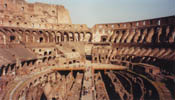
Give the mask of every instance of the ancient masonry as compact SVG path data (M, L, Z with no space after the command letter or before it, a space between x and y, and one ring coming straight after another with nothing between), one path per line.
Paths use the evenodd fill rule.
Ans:
M174 100L175 98L175 16L164 17L160 18L137 21L122 23L96 24L93 28L89 28L84 24L80 25L76 24L72 24L68 10L61 5L52 5L40 3L28 3L23 0L0 0L0 100Z

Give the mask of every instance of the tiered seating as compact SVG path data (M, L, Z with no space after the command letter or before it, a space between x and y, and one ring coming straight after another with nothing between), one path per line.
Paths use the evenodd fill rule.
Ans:
M161 95L166 95L169 97L175 97L173 93L174 93L175 88L173 84L174 84L175 74L175 50L174 46L175 40L175 18L174 16L170 17L167 17L158 19L154 19L125 23L103 24L94 26L94 30L102 31L100 30L102 29L98 26L102 26L102 28L107 33L103 33L103 35L107 35L106 42L103 36L101 43L97 43L92 49L92 63L102 63L113 64L127 67L129 71L134 72L141 75L145 77L149 80L155 81L155 85L156 83L158 85L157 89L160 89L157 91L163 94L159 94ZM121 87L121 90L122 88L124 94L123 95L122 93L120 98L122 99L125 93L126 94L128 98L129 96L124 90L122 87L123 83L117 82L119 83L115 86L117 87ZM118 81L114 75L111 80L115 80ZM160 88L160 84L162 84L162 88ZM119 92L119 90L117 91L118 88L116 88L116 91ZM162 90L166 90L162 92L161 92ZM168 86L171 85L171 88ZM113 84L115 83L114 81ZM168 92L165 91L170 91Z

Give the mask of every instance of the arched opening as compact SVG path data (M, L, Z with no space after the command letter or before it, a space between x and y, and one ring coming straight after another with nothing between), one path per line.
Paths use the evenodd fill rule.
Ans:
M26 30L24 34L25 34L25 41L29 43L32 43L33 41L33 36L31 35L29 30Z
M21 10L24 11L24 7L21 7Z
M9 70L9 66L10 65L6 66L5 71L6 75Z
M19 41L23 41L22 42L24 41L23 35L23 31L22 30L18 30L15 32L19 35L18 36Z
M165 42L166 38L166 27L162 27L162 31L159 38L160 42Z
M5 42L5 37L4 33L0 31L0 44L5 44L6 40Z
M72 61L69 61L69 64L72 64Z
M32 32L33 42L36 42L37 40L37 38L39 34L38 35L36 31L34 31Z
M112 42L116 43L120 32L118 31L116 31L113 39Z
M84 39L84 33L82 31L80 34L80 41L83 41Z
M52 51L49 51L49 55L53 54L52 53Z
M45 40L46 43L49 43L51 40L50 34L47 30L46 32L43 32L43 36Z
M41 96L40 100L47 100L47 98L45 94L44 95L44 91Z
M0 76L2 76L3 72L3 67L1 67L0 70Z
M154 33L152 37L152 43L156 43L157 39L158 41L157 36L158 34L157 27L154 28Z
M101 42L106 42L107 40L107 36L101 36Z
M44 56L48 55L47 54L46 50L44 53Z
M89 32L87 32L85 36L85 41L87 42L91 42L92 38L92 34Z
M4 8L7 8L7 4L4 4Z
M122 32L122 38L121 36L120 43L121 43L125 42L126 44L125 40L127 39L125 38L127 33L126 34L126 30L122 30L121 34Z
M52 98L52 100L56 100L56 98Z
M69 35L69 41L74 41L74 37L73 32L70 32Z
M70 41L69 40L69 36L67 32L64 32L64 42Z
M43 41L43 37L40 37L39 40L40 43L44 42Z
M75 33L74 41L79 41L79 34L80 33L76 32Z
M61 36L62 33L61 32L57 32L56 35L56 40L55 38L56 43L58 43L62 41L62 34Z
M51 33L50 31L49 38L49 42L55 42L54 37L55 39L55 32L53 30Z
M76 52L76 50L74 49L72 49L72 52Z
M16 37L14 36L10 36L10 42L11 42L15 41Z

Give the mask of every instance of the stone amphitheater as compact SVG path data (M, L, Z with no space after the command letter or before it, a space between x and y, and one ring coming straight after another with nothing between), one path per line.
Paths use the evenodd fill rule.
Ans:
M53 5L41 3L28 3L23 0L1 0L0 3L0 100L174 100L175 98L175 16L171 16L159 18L121 23L96 24L92 28L88 28L86 24L72 24L68 10L61 5Z

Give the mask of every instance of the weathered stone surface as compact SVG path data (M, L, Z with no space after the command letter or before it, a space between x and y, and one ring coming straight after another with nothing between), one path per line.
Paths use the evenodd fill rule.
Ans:
M52 5L41 3L28 3L23 0L1 0L0 5L0 21L3 26L12 26L16 27L20 26L25 27L31 27L35 28L46 27L52 27L52 25L65 24L71 24L71 21L70 16L68 10L61 5Z
M171 100L175 98L175 66L175 16L165 17L145 20L121 23L96 24L92 29L88 28L86 24L72 24L71 21L68 10L61 5L52 5L40 3L28 3L23 0L1 0L0 3L0 100L71 100L134 100L166 100Z

